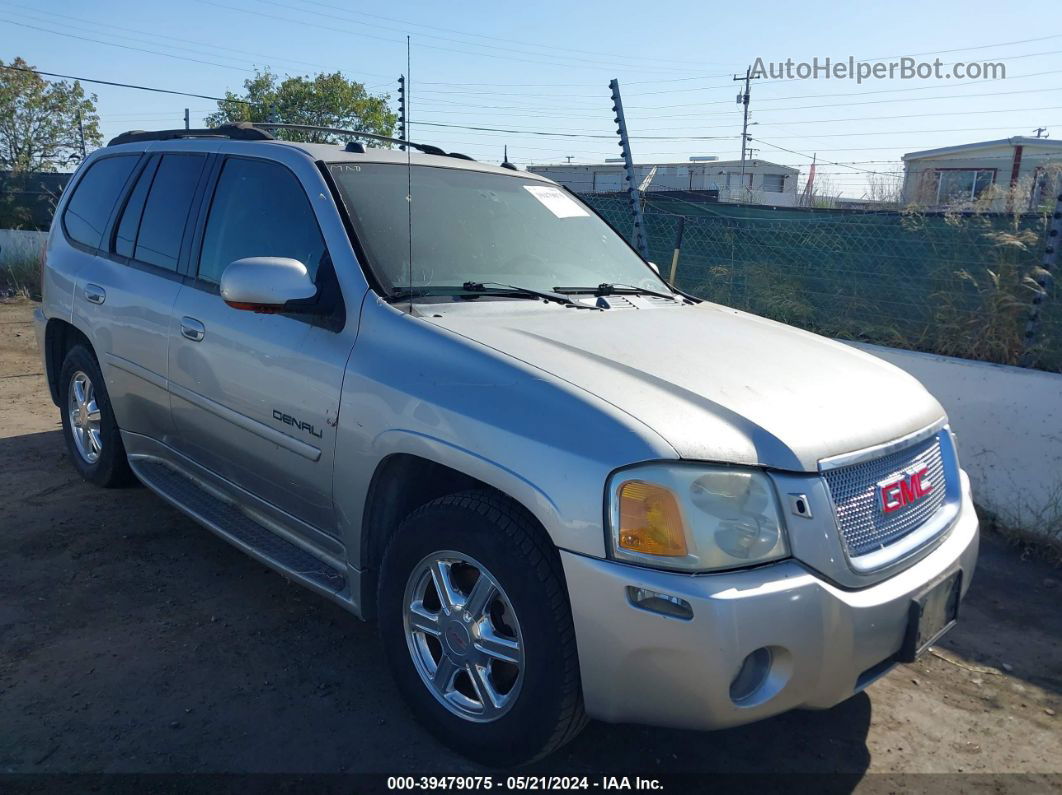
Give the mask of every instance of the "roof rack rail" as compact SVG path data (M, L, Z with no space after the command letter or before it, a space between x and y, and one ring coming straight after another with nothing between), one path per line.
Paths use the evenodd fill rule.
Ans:
M429 144L422 144L396 138L361 131L310 125L264 122L254 122L254 126L264 129L285 129L324 132L339 135L355 136L409 147L427 154L456 157L462 159L475 160L469 156L458 153L449 153L439 147Z
M155 131L134 130L123 133L110 140L107 146L114 146L127 143L209 137L251 141L268 141L276 139L267 130L293 130L322 132L339 135L364 138L409 147L428 154L474 161L470 156L455 152L447 152L441 148L430 144L422 144L362 131L311 125L265 122L240 122L224 124L213 128L187 129L178 129ZM356 147L348 145L347 151L358 151Z
M177 129L154 131L133 130L122 133L109 141L107 146L114 146L129 143L151 141L173 140L187 138L200 138L204 137L225 138L237 140L275 140L267 131L247 122L225 124L212 128L186 129Z

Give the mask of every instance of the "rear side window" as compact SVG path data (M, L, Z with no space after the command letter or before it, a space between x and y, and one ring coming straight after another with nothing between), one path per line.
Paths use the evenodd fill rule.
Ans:
M92 248L99 246L108 219L122 189L139 159L139 155L126 155L102 158L91 165L86 173L76 186L63 214L62 222L67 234L72 240Z
M181 243L196 187L207 156L200 154L167 154L162 156L154 175L144 203L133 251L133 259L172 271L177 269ZM127 208L127 213L136 209L132 200Z
M129 197L116 230L114 250L116 254L125 257L133 257L141 219L148 192L152 182L158 162L158 158L153 158L142 171Z
M204 235L199 268L199 278L210 283L219 283L222 271L234 260L260 256L292 258L304 263L311 278L315 278L319 266L326 253L325 244L305 191L295 176L282 165L266 161L232 158L225 163L217 185Z

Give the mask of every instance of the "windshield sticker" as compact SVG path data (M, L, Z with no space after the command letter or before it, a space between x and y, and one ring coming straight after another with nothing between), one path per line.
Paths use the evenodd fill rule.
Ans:
M558 218L583 217L589 213L570 197L558 188L546 186L538 186L524 185L523 187L543 205Z

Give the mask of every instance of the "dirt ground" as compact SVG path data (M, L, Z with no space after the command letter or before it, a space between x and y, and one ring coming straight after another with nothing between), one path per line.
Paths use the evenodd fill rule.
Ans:
M382 772L408 774L476 773L481 770L433 741L409 716L388 676L374 626L361 623L330 603L290 583L212 535L142 488L103 491L83 483L67 460L57 412L48 397L26 303L0 303L0 712L0 772ZM573 744L530 770L546 774L695 773L976 773L985 790L1043 790L1062 786L1062 767L1062 571L1020 555L989 536L959 624L932 656L898 668L860 695L826 712L793 712L756 725L711 734L592 723Z

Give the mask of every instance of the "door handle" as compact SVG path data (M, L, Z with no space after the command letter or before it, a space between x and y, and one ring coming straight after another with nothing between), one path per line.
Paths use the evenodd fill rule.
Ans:
M104 304L106 297L106 293L103 288L95 284L87 283L84 288L85 299L94 304Z
M185 316L180 320L180 329L182 336L189 340L198 342L204 339L205 335L205 327L203 323L191 317Z

